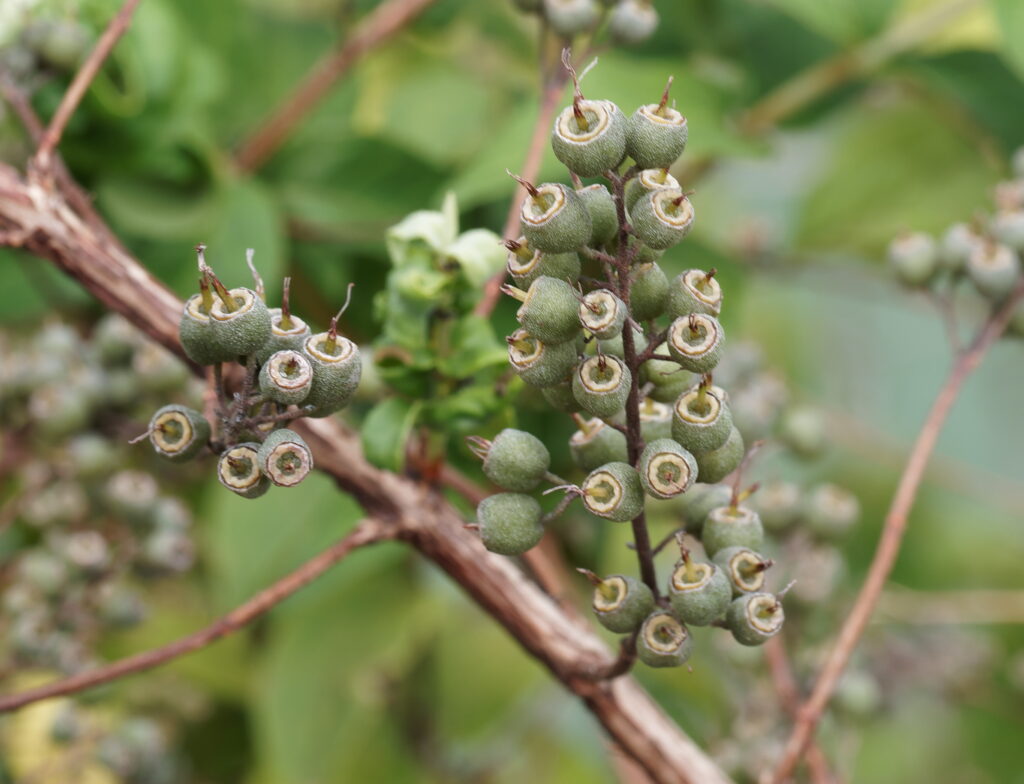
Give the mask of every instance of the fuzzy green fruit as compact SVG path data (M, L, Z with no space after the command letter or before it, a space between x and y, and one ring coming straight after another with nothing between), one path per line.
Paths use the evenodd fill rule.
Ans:
M574 413L579 411L579 406L573 394L571 380L567 377L566 379L552 386L543 388L540 391L543 398L554 409L568 413Z
M641 431L641 436L644 442L648 444L660 439L671 439L672 421L672 407L647 397L641 405L639 414Z
M659 17L652 4L651 0L621 0L614 7L609 20L609 32L614 40L627 44L636 44L647 40L654 32L658 25Z
M592 471L606 463L615 462L626 462L628 453L626 438L622 432L595 418L587 421L580 420L581 428L574 432L569 440L570 453L575 464L584 471Z
M687 554L675 568L669 582L668 590L671 607L678 618L685 623L694 626L706 626L723 617L727 610L732 599L732 589L727 577L721 568L711 563L693 562Z
M698 387L691 388L678 398L673 407L673 421L672 430L673 438L681 445L694 454L710 452L723 446L729 438L733 428L731 413L723 392L716 387ZM718 481L705 479L701 476L701 482Z
M217 468L218 479L223 486L245 498L256 498L266 493L270 486L270 479L260 471L258 456L260 443L243 443L226 449L220 456Z
M596 469L589 474L581 486L584 506L594 515L617 522L623 522L635 519L644 509L644 495L642 483L636 469L624 462L610 462Z
M693 206L687 196L676 189L660 189L641 196L635 204L630 214L631 222L637 237L647 246L656 250L663 250L678 244L689 232L692 227L695 216Z
M693 385L693 376L681 368L679 364L671 360L651 359L643 363L641 367L641 382L653 384L648 394L651 399L661 403L672 404Z
M710 511L720 506L729 504L732 496L732 488L726 485L708 484L698 481L681 499L682 503L681 512L686 525L686 532L697 537L701 536L704 523Z
M521 325L529 334L546 343L561 343L574 339L580 328L578 317L579 303L574 290L567 282L540 275L531 285L516 315ZM517 291L511 289L505 291Z
M259 378L260 391L267 399L283 404L299 404L306 400L312 387L314 375L312 365L305 355L297 350L288 349L278 351L269 356L260 369Z
M477 508L477 519L483 544L489 551L508 556L520 555L535 546L543 536L544 530L540 522L541 512L540 506L534 498L518 493L507 492L493 495L483 499Z
M995 243L981 243L969 256L966 268L967 274L979 292L990 299L999 300L1009 295L1021 277L1021 265L1017 253L1008 246Z
M647 444L640 457L637 469L644 488L650 496L661 499L669 499L686 492L695 482L697 475L697 466L694 456L673 440L665 438L653 441Z
M553 30L560 35L566 37L571 37L589 30L597 23L599 16L599 10L594 0L543 0L543 8L545 17Z
M667 168L661 169L644 169L626 183L624 194L624 200L627 210L631 210L640 197L656 190L667 188L681 191L680 185L677 179L669 173Z
M504 489L517 492L526 492L532 490L542 481L550 466L550 455L544 443L530 433L506 427L487 445L482 468L488 479Z
M748 507L727 505L710 510L702 530L701 538L708 556L712 556L727 548L740 546L758 550L763 543L764 537L763 525L757 513Z
M784 531L798 521L801 511L802 499L799 487L793 483L782 479L763 484L757 492L747 501L748 505L758 513L766 530L773 531Z
M889 245L888 256L890 266L901 282L908 286L921 287L930 283L938 270L938 253L934 239L928 234L917 232L903 234L895 238Z
M784 614L781 603L775 595L764 593L752 593L738 597L730 604L726 617L726 623L736 641L743 645L754 646L761 645L779 632L784 623Z
M637 653L639 660L651 667L673 667L680 666L688 660L692 651L692 640L688 630L672 613L659 609L647 617L642 624L637 640Z
M632 271L632 279L630 293L630 302L632 317L637 321L647 321L661 316L665 311L668 304L669 282L662 268L654 262L648 262L635 267Z
M306 339L303 350L313 369L313 381L304 405L312 408L309 417L325 417L347 405L355 392L361 378L362 366L359 350L355 343L344 337L325 332L313 335Z
M676 318L694 313L705 313L716 316L720 313L723 296L721 287L714 275L699 269L690 269L675 277L669 287L667 310L670 317Z
M694 373L703 374L709 373L717 366L722 354L722 348L724 341L724 329L714 316L698 313L692 313L687 316L682 316L674 320L669 329L666 344L669 353L681 367Z
M258 450L257 461L260 471L277 486L290 487L299 484L313 470L313 460L311 451L302 437L297 433L287 428L279 428L269 434Z
M764 588L766 571L773 563L751 547L737 545L726 548L716 553L713 558L714 563L721 569L731 587L732 596L760 591Z
M670 106L657 104L648 104L638 108L628 120L626 138L626 152L642 169L665 169L670 167L684 151L688 136L688 127L686 118L678 111Z
M622 634L631 633L639 626L655 607L654 597L649 587L636 579L625 575L612 575L601 579L593 592L592 606L598 621L609 631Z
M301 351L305 341L311 334L310 328L302 319L290 314L286 325L280 308L269 309L270 319L270 334L266 342L256 353L257 359L263 364L270 356L278 351L289 350Z
M157 454L176 462L186 461L196 456L209 441L211 433L210 425L201 412L185 406L177 405L168 405L159 409L150 420L148 432L150 442Z
M714 483L719 482L739 467L745 454L745 445L742 436L737 428L733 427L730 432L726 441L721 447L711 451L693 453L698 465L698 474L702 481Z
M621 331L620 334L612 338L605 340L599 340L600 353L610 355L623 360L624 357L623 335ZM635 327L633 331L634 343L634 349L638 354L644 351L647 347L647 340L642 329ZM592 342L590 345L595 352L597 347Z
M574 396L581 407L590 414L603 418L608 418L622 409L628 396L632 381L630 371L623 361L614 356L603 355L586 358L578 367L572 378Z
M992 219L989 229L993 237L1001 243L1019 252L1024 250L1024 209L1018 208L999 211Z
M545 253L529 248L524 237L509 245L507 268L508 273L520 288L527 289L538 277L545 276L564 281L577 280L581 271L581 263L577 252L557 253Z
M552 387L566 380L572 372L578 358L577 349L573 341L554 344L547 344L529 334L526 330L520 329L507 338L509 361L515 371L526 383L539 388Z
M254 291L246 288L235 288L227 292L235 304L235 310L228 311L221 299L215 300L209 314L211 337L221 356L236 358L255 354L267 341L271 333L271 317L266 305Z
M222 361L233 360L238 357L223 355L213 338L209 315L203 304L203 298L199 293L189 298L185 304L179 324L179 338L187 357L198 365L211 365Z
M956 223L946 231L940 243L938 255L940 268L951 274L957 275L964 271L968 259L973 251L984 239L980 236L969 223Z
M626 119L617 105L610 101L598 100L578 100L564 110L556 117L551 137L552 148L557 159L572 172L583 177L594 177L617 167L625 156Z
M590 215L582 199L574 190L562 184L548 183L532 189L530 195L524 200L521 210L521 230L530 247L548 253L560 253L575 251L586 243L592 235L592 227Z
M802 512L803 521L807 528L819 536L830 539L840 537L847 532L856 522L860 513L859 503L855 495L846 489L830 483L826 483L817 486L809 492L804 500Z
M628 311L624 302L611 292L605 289L596 289L584 295L577 308L579 323L582 327L600 339L610 339L616 337L621 333Z
M597 183L578 189L577 193L586 207L591 218L592 232L588 245L593 248L599 248L615 238L619 229L619 222L615 202L607 187L602 184Z

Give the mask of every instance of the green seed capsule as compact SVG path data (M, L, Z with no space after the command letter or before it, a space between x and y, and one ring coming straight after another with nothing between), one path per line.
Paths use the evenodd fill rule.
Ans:
M939 264L940 268L954 275L961 273L966 267L967 261L973 251L983 240L982 236L977 233L969 223L956 223L949 228L943 236L938 253Z
M540 522L541 508L537 501L529 496L517 493L499 493L483 499L477 508L477 519L483 544L489 551L504 555L512 556L522 554L536 545L543 536L544 530Z
M678 190L670 189L661 189L645 195L638 199L630 215L632 224L637 237L647 246L656 250L663 250L678 244L689 232L694 221L695 214L692 204L687 197Z
M219 480L223 486L245 498L256 498L266 493L271 484L270 479L260 471L258 456L260 443L242 443L225 450L219 458L217 470Z
M592 231L589 243L589 247L598 248L611 240L618 234L619 224L615 202L611 194L605 186L599 183L586 186L576 191L591 217Z
M763 525L758 514L748 507L727 505L710 510L702 530L701 538L708 556L713 556L726 548L742 546L756 550L762 546L764 539Z
M561 184L549 183L535 188L533 193L524 200L521 211L522 234L526 237L530 247L549 253L560 253L575 251L588 241L592 233L591 219L584 202L573 189Z
M235 302L236 308L229 312L221 300L215 300L210 312L210 324L212 340L222 355L235 358L254 354L266 343L271 334L270 315L263 301L251 290L244 287L229 290L229 295Z
M585 295L580 302L577 310L580 325L600 339L608 339L618 336L622 330L628 310L624 302L611 292L605 289L597 289Z
M624 350L622 332L620 334L612 338L605 340L599 340L600 353L613 356L624 360ZM635 327L633 333L635 350L638 354L646 350L648 343L642 329ZM597 348L592 341L589 345L595 353Z
M606 463L617 462L626 462L628 453L625 434L596 418L586 421L580 420L581 428L574 432L569 440L570 453L575 464L584 471L592 471Z
M628 120L626 142L626 152L642 169L668 169L684 151L688 136L687 120L679 111L667 105L647 104L639 108Z
M895 274L905 285L915 287L925 286L933 279L938 269L938 255L934 239L926 234L918 232L901 234L890 243L888 251L889 264Z
M260 447L257 456L258 469L277 486L290 487L299 484L313 470L313 459L311 451L302 437L297 433L287 428L280 428L270 433Z
M613 462L604 465L593 471L588 475L581 487L584 506L594 515L617 522L623 522L634 519L644 510L644 495L642 483L636 470L626 462Z
M564 381L552 386L540 389L542 396L549 405L554 409L568 413L574 413L579 410L579 406L573 394L571 380L567 377Z
M676 318L670 327L666 341L666 346L671 356L685 369L695 373L704 374L711 372L717 365L721 357L724 338L724 331L716 318L706 314L693 313L689 315Z
M821 455L826 445L826 430L824 418L820 410L810 405L794 405L784 412L779 424L778 436L786 446L800 457L811 460Z
M211 433L210 425L200 412L188 407L179 405L168 405L159 409L150 420L148 435L154 450L161 456L173 461L180 462L188 460L196 456L209 441Z
M681 666L689 659L692 649L692 642L688 629L670 612L659 610L646 617L642 625L637 640L637 653L639 660L651 667L672 667Z
M622 0L614 7L609 20L609 32L614 40L627 44L636 44L647 40L654 32L658 25L659 17L653 6L651 0Z
M579 302L573 289L567 282L544 276L540 276L532 283L516 315L521 325L529 334L546 343L561 343L574 339L580 328L578 317Z
M647 444L660 439L671 439L672 421L672 407L647 397L641 405L639 414L642 440Z
M648 393L650 398L660 403L672 404L693 385L693 375L686 371L677 363L671 360L651 359L643 363L641 367L641 382L653 384L653 388Z
M669 600L674 613L684 623L695 626L706 626L724 616L732 599L732 588L723 570L715 564L703 562L694 562L687 556L675 568L669 583Z
M567 37L571 37L586 31L595 25L599 16L599 10L594 0L543 0L544 15L553 30L560 35Z
M635 267L632 272L632 280L630 294L630 304L633 318L638 321L646 321L657 318L663 314L668 304L669 284L667 277L661 267L652 261Z
M655 604L652 592L648 586L632 577L621 575L612 575L601 579L594 589L592 604L596 616L601 625L610 631L622 634L630 633L637 628L654 608Z
M742 434L733 426L725 443L717 449L705 452L694 453L698 466L698 474L702 481L714 483L719 482L739 467L745 454L745 446Z
M309 417L325 417L346 406L359 384L362 371L362 364L358 348L354 342L342 336L333 336L328 332L311 335L304 344L304 353L313 368L313 382L303 405L312 407Z
M268 339L256 353L257 359L264 364L270 356L278 351L288 350L301 351L306 339L311 335L310 327L301 319L293 315L289 315L287 327L283 323L283 314L280 308L269 309L271 324L271 330Z
M572 372L578 357L576 346L572 341L554 344L547 344L530 335L526 330L520 329L507 338L509 361L515 371L525 383L535 387L544 388L554 386L565 380Z
M264 362L259 374L259 384L261 392L268 399L283 404L299 404L306 400L312 387L314 375L311 363L305 355L296 350L286 349L274 353Z
M612 416L624 407L632 382L630 371L623 361L614 356L602 355L586 358L578 367L572 378L574 396L583 409L592 415L604 418Z
M772 565L770 560L766 559L754 549L744 546L730 546L716 553L713 559L714 563L719 567L725 576L732 595L736 596L746 593L753 593L764 589L766 571Z
M1013 289L1020 277L1021 267L1017 253L1005 245L993 243L981 243L969 256L966 269L969 277L981 294L994 300L998 300L1008 295Z
M682 503L681 512L686 525L687 533L700 537L706 519L711 510L720 506L730 504L733 489L725 485L709 484L698 482L686 493L681 498Z
M1024 249L1024 209L1018 208L999 211L992 220L990 226L990 231L993 237L1001 243L1019 252Z
M530 249L527 245L524 237L512 244L519 247L511 248L508 254L507 271L520 288L527 289L538 277L545 276L564 281L578 279L581 271L581 263L578 254L574 252L560 253L545 253Z
M784 622L784 614L781 603L775 595L764 593L754 593L741 596L733 600L727 613L726 622L736 641L743 645L750 646L761 645L779 632Z
M209 316L204 307L201 294L195 294L186 301L179 324L179 338L187 357L198 365L211 365L219 362L233 360L238 357L224 355L212 337L212 329Z
M859 503L855 495L848 490L833 484L825 483L816 487L808 493L803 506L803 521L812 532L825 538L834 538L842 536L856 523L860 513Z
M551 142L556 158L572 172L582 177L594 177L618 166L625 156L626 119L617 105L610 101L598 100L578 100L561 111L556 119L552 131Z
M517 492L526 492L532 490L542 481L550 466L550 455L544 443L530 433L520 430L505 428L487 445L482 467L487 478L504 489Z
M681 191L680 185L677 179L669 173L667 168L644 169L627 183L624 194L624 199L627 210L631 210L640 197L656 190L667 188Z
M673 408L673 420L672 431L674 440L693 453L705 453L722 447L728 439L733 429L731 414L723 392L714 387L707 388L693 387L677 399ZM701 482L718 481L705 479L702 475Z
M667 311L673 319L693 313L705 313L716 316L720 313L723 296L722 289L713 274L697 269L691 269L680 274L671 282L669 289Z
M777 480L762 485L756 494L749 499L748 503L759 515L765 528L770 531L784 531L796 523L801 513L802 501L800 489L796 484L782 480Z
M637 469L644 488L650 496L661 499L669 499L686 492L695 482L697 474L697 466L693 455L671 439L658 439L647 444L640 457Z

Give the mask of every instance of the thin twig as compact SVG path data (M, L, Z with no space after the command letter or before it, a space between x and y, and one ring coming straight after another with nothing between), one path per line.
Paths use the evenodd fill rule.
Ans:
M343 538L209 626L205 628L160 647L146 651L80 674L0 698L0 713L7 712L41 700L81 692L128 675L155 668L181 656L203 648L223 637L238 630L275 606L323 574L357 548L393 537L393 528L374 518L367 518Z
M864 584L819 675L809 698L801 708L795 726L779 763L770 780L774 784L781 784L790 778L797 763L804 752L847 664L877 604L883 588L898 555L910 513L927 466L942 429L965 381L978 366L988 351L1003 333L1024 293L1022 282L1007 301L986 323L968 349L957 358L927 417L910 454L885 520L881 536Z
M126 0L117 14L109 23L97 43L79 69L67 90L43 135L33 159L34 167L45 176L52 170L53 154L67 125L85 94L112 50L129 26L133 15L140 0Z
M341 78L366 55L410 23L437 0L388 0L379 5L362 20L340 49L330 53L315 64L303 81L281 104L272 111L262 125L239 145L235 161L240 169L251 172L259 169L269 160L307 116L324 98Z

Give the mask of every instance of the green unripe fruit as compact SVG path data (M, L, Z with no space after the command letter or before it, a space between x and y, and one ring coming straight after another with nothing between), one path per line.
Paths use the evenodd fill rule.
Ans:
M55 595L66 587L70 576L68 566L65 560L46 550L37 548L26 552L17 562L17 579L36 591L47 596Z
M673 440L665 438L653 441L647 444L640 457L637 469L644 488L649 495L661 499L669 499L686 492L697 479L697 467L695 457Z
M525 383L535 387L545 388L557 385L567 378L576 364L578 356L575 344L571 341L554 344L547 344L532 336L526 330L520 329L507 338L509 361L515 371Z
M532 283L516 315L523 328L529 333L545 343L560 343L571 340L576 336L580 327L578 318L579 302L573 289L567 282L544 276L540 276Z
M660 403L672 404L692 386L692 375L681 368L679 364L671 360L651 359L643 363L641 370L641 380L645 383L649 383L653 385L649 393L650 398Z
M188 407L179 405L169 405L161 408L154 414L149 423L148 437L155 451L161 456L173 461L182 462L195 457L209 441L211 433L210 425L200 412Z
M219 458L217 472L220 483L240 496L247 498L256 498L266 493L271 483L269 478L262 473L259 467L258 455L260 443L242 443L225 450Z
M660 169L644 169L627 183L624 192L624 200L627 210L631 210L641 196L645 196L651 192L666 188L681 191L680 185L677 179L669 173L667 168Z
M609 21L609 31L613 39L626 44L635 44L643 42L651 36L657 27L659 18L650 0L621 0L613 9Z
M313 408L308 416L317 418L327 416L347 405L359 384L362 371L362 364L358 348L352 340L327 332L313 335L306 339L303 350L313 369L313 382L303 405Z
M779 480L763 484L757 492L748 500L748 505L758 513L765 528L771 531L783 531L796 523L801 513L802 499L799 487L791 482Z
M281 428L271 432L260 446L257 456L259 470L277 486L290 487L299 484L313 470L313 459L311 451L302 437L297 433L287 428Z
M548 183L535 188L524 201L521 210L522 233L526 238L530 247L548 253L562 253L576 250L590 239L592 232L591 218L583 201L573 189L559 183Z
M956 223L949 228L943 236L938 252L939 266L944 270L952 274L958 274L964 271L968 259L973 251L984 240L968 223Z
M213 339L211 322L200 294L195 294L186 301L179 324L179 338L186 356L195 363L201 365L211 365L219 362L233 360L238 357L224 355L219 346Z
M711 372L717 365L721 357L724 338L724 331L716 318L706 314L692 313L674 320L669 329L666 344L669 353L681 367L694 373L703 374Z
M788 391L783 381L772 370L760 373L730 397L730 407L735 425L748 441L769 438L774 432L788 395ZM722 381L721 364L716 370L716 378Z
M736 641L743 645L750 646L761 645L779 632L784 622L784 614L781 603L774 595L765 593L752 593L738 597L730 604L726 617L726 623Z
M595 177L608 170L616 168L625 156L626 119L617 105L610 101L598 100L578 100L566 108L556 117L551 138L552 148L557 159L572 172L582 177Z
M66 562L78 572L88 577L96 577L101 575L109 568L111 561L110 549L103 536L95 530L73 532L61 541L60 551Z
M572 459L579 468L589 472L607 463L616 462L627 462L628 452L626 438L622 432L606 424L598 418L581 423L581 428L574 432L568 441Z
M155 479L149 473L133 470L122 470L112 475L106 482L103 493L104 499L114 513L137 525L149 525L154 505L157 500L159 489Z
M527 289L538 277L545 276L564 281L569 280L576 281L580 275L581 264L578 254L574 252L560 253L545 253L530 249L527 245L524 237L512 244L518 247L511 248L508 254L507 271L520 288Z
M637 640L637 653L639 660L651 667L672 667L681 666L689 659L692 649L692 641L688 630L670 612L659 610L646 617L642 625Z
M835 538L843 535L855 524L859 516L860 508L857 498L848 490L833 484L820 484L808 493L803 506L803 520L806 526L817 535L827 538Z
M630 307L634 319L641 322L657 318L663 314L668 304L669 284L667 277L661 267L652 261L635 267L632 272L632 280L630 294Z
M725 576L730 588L732 595L740 595L744 593L753 593L763 590L765 582L765 575L772 562L764 557L754 549L746 546L731 546L716 553L713 559L714 563L719 567Z
M579 323L584 329L592 333L599 339L609 339L617 336L621 333L628 311L626 305L613 293L605 289L597 289L586 294L579 303L577 310Z
M528 432L509 428L505 428L490 442L483 441L477 442L482 446L483 458L482 470L488 479L504 489L517 492L527 492L533 489L542 481L550 466L550 455L544 443Z
M730 432L726 441L721 447L711 451L693 453L698 465L698 470L701 481L713 483L719 482L739 467L745 454L745 446L742 435L734 426Z
M222 356L234 358L254 354L265 344L271 333L270 314L263 301L252 290L245 288L235 288L228 292L235 304L235 310L228 311L223 301L216 299L210 311L210 320L211 338Z
M816 407L805 405L796 405L789 408L783 415L779 424L778 436L786 445L791 450L799 456L806 459L813 459L822 454L826 445L826 431L824 417Z
M624 356L624 350L622 332L620 334L612 338L605 340L599 340L600 353L613 356L623 360ZM638 354L644 351L647 347L647 340L641 328L634 327L633 333L635 350ZM597 349L592 342L590 345Z
M580 363L572 378L573 392L582 409L595 416L606 418L611 416L623 408L629 393L632 381L631 373L623 361L614 356L603 355L588 358Z
M595 25L599 16L599 11L594 0L543 0L544 15L555 32L566 37L571 37L588 30Z
M674 613L683 623L695 626L706 626L723 617L727 610L732 599L732 588L723 570L715 564L692 561L688 555L675 567L669 582L669 600Z
M312 366L305 355L296 350L286 349L274 353L264 363L259 372L259 385L261 393L268 399L283 404L299 404L306 400L311 390L314 376Z
M748 507L727 505L716 508L710 511L702 529L701 540L709 556L714 556L720 551L733 547L745 547L757 550L762 546L764 539L763 525L758 514Z
M676 318L694 313L705 313L716 316L720 313L723 296L721 287L713 274L697 269L691 269L680 274L670 283L667 308L669 316Z
M720 506L730 504L733 489L725 485L709 484L700 481L681 497L682 504L681 512L686 525L687 533L699 537L706 519L711 510Z
M644 509L644 495L642 483L636 470L626 462L610 462L591 472L581 485L583 505L594 515L617 522L623 522L635 519Z
M616 206L613 198L607 187L598 183L580 188L577 193L583 202L591 218L592 229L589 246L597 248L612 240L617 235L619 228L619 222Z
M679 111L666 105L648 104L638 108L628 121L626 139L626 152L642 169L665 169L670 167L684 151L688 136L687 120Z
M310 327L301 319L294 315L289 314L287 326L285 325L282 310L278 308L269 309L271 324L270 334L265 344L255 353L260 363L265 363L270 356L278 351L289 350L301 351L306 339L311 335Z
M579 410L579 406L573 394L571 380L567 377L564 381L552 386L540 389L542 396L549 405L554 409L568 413L574 413Z
M938 252L933 238L926 234L918 232L901 234L889 244L888 255L890 266L901 282L908 286L919 287L927 285L934 277L938 269Z
M732 419L728 404L724 401L724 393L714 387L707 388L693 387L677 399L673 408L672 438L693 454L710 452L723 446L729 438L733 428ZM705 482L719 481L706 479L701 475L700 481Z
M672 410L671 406L646 398L641 406L639 414L642 440L647 444L660 439L672 439Z
M1001 243L1017 251L1024 250L1024 209L1017 208L998 212L992 220L989 228L993 237Z
M592 606L600 624L610 631L621 634L632 633L655 608L654 597L649 587L636 579L625 575L613 575L601 579L594 589Z
M115 313L108 313L98 321L91 337L91 343L98 352L102 362L107 365L126 364L130 359L132 354L142 342L138 331L123 317Z
M518 493L499 493L483 499L477 508L477 519L483 544L489 551L508 556L520 555L535 546L543 536L544 530L540 522L541 512L540 506L534 498Z
M188 369L175 355L156 343L146 342L136 350L132 358L131 367L143 392L158 394L176 391L185 385L189 377Z
M1017 253L1005 245L993 243L981 243L969 256L966 269L969 277L981 294L991 299L998 300L1008 295L1013 289L1020 277L1021 267Z
M686 196L676 189L662 189L640 196L630 214L631 222L637 237L647 246L656 250L663 250L678 244L689 232L693 224L695 215L692 204Z

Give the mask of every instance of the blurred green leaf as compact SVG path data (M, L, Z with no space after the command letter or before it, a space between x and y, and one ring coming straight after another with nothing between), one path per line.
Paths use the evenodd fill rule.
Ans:
M448 336L447 347L438 357L438 368L444 375L457 379L470 378L483 369L496 366L504 367L507 361L507 355L505 345L499 342L490 321L479 316L469 315L457 320Z
M988 0L999 22L999 30L1002 43L1002 55L1020 76L1024 77L1024 28L1024 4L1016 0Z
M768 4L785 12L820 34L837 42L848 43L855 41L875 32L883 27L893 8L893 0L765 0Z
M415 424L422 405L421 401L410 402L399 398L390 398L374 406L366 417L361 428L362 443L366 458L372 463L384 469L399 472L404 469L406 445L409 434Z

